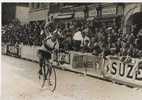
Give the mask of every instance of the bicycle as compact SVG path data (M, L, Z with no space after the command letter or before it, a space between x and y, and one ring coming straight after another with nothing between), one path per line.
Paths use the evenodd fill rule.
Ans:
M50 91L54 92L56 88L56 84L57 80L56 75L55 66L53 66L52 62L47 60L46 56L43 57L42 68L42 75L39 75L39 80L43 81L41 83L41 88L44 88L46 82L48 82L48 86Z
M42 89L45 85L46 81L48 81L48 85L49 89L53 92L55 91L57 82L56 73L55 67L52 63L52 62L47 60L46 56L44 56L43 56L42 71L42 75L39 75L39 79L43 78L42 79L41 86ZM51 53L55 53L57 58L56 58L55 62L57 62L57 65L58 67L61 63L61 65L65 63L66 62L62 61L58 60L58 56L60 56L57 54L61 52L66 54L70 53L64 50L60 50L56 51L58 50L54 51ZM44 54L46 55L46 53Z

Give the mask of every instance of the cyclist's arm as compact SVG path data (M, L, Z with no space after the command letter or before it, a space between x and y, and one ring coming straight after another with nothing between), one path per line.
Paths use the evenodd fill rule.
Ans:
M57 42L54 49L55 50L59 51L59 43Z

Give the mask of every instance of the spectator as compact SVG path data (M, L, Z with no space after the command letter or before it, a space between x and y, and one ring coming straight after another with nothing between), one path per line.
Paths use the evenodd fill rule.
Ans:
M137 36L138 37L137 40L137 48L140 50L142 50L142 29L140 29Z
M120 56L127 56L128 54L128 46L126 42L123 42L122 47L120 50Z
M99 45L98 41L94 43L94 46L92 54L96 56L99 56L102 51L100 46Z
M142 38L142 29L140 29L138 33L134 32L129 33L131 34L123 33L122 34L122 30L119 28L116 29L114 26L108 27L109 25L105 24L107 23L102 24L101 22L91 22L80 20L82 21L74 21L66 23L60 23L60 24L53 22L49 23L45 25L45 23L33 22L23 26L18 23L13 22L8 25L3 26L2 29L2 42L4 43L19 44L23 43L25 45L36 45L40 46L42 44L42 40L43 40L48 36L50 37L53 33L57 33L58 35L58 40L60 44L61 48L63 48L67 50L73 50L87 52L91 52L95 55L97 56L101 54L101 53L106 56L107 55L119 55L124 56L128 55L134 57L140 57L141 54L142 56L142 42L141 44ZM100 25L104 25L101 28Z
M85 40L85 42L82 48L82 52L86 52L84 53L89 52L90 52L89 41L90 40Z

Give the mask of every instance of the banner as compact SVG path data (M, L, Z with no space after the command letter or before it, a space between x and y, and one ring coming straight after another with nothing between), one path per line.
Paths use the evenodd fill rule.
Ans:
M68 53L59 53L59 61L67 64L70 64L71 60L70 62L70 54Z
M142 61L138 59L128 58L129 59L124 62L120 60L120 57L116 57L115 59L111 57L109 57L105 62L104 72L104 76L109 79L111 79L115 81L116 80L121 82L126 83L130 85L132 84L140 86L142 86Z
M112 81L116 81L120 83L129 85L142 87L142 59L132 58L113 56L109 56L105 59L102 58L102 57L91 55L93 54L89 54L78 52L70 51L69 53L65 53L61 52L56 54L51 58L67 64L62 65L69 66L65 68L67 68L74 71L84 72L92 75L98 77L102 76L102 78L111 80ZM2 50L3 54L5 52L10 55L14 56L21 55L21 58L24 58L32 60L38 61L38 55L37 57L38 48L40 47L34 46L28 46L22 45L21 47L19 46L6 45L2 45ZM69 67L70 66L72 67Z
M83 55L75 54L74 53L73 57L72 61L73 59L72 63L72 67L75 68L79 68L84 67L83 59Z
M35 61L39 61L38 52L38 48L40 47L36 46L29 46L23 45L21 48L21 57L27 59Z
M20 56L20 48L17 44L17 46L13 45L7 45L7 47L6 54L16 56Z
M6 54L7 49L7 45L2 43L1 49L2 48L1 50L2 54Z
M71 62L71 60L70 53L58 52L60 53L54 53L52 56L53 61L59 61L61 63L70 64Z

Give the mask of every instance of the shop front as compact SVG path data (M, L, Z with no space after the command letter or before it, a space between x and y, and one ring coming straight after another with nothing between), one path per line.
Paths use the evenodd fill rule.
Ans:
M62 22L64 24L71 23L73 19L74 14L72 13L59 13L58 15L54 17L54 21L57 23L61 24Z
M107 27L115 27L117 29L121 27L121 21L122 23L121 19L122 20L123 13L119 14L118 13L117 5L113 6L103 7L100 9L101 14L99 16L98 14L96 18L95 16L95 20L96 22L101 24L100 27L104 26ZM99 12L98 10L97 12Z
M133 14L129 17L129 18L126 25L127 27L126 26L126 31L127 33L134 32L136 35L141 28L142 30L142 12L137 12Z

